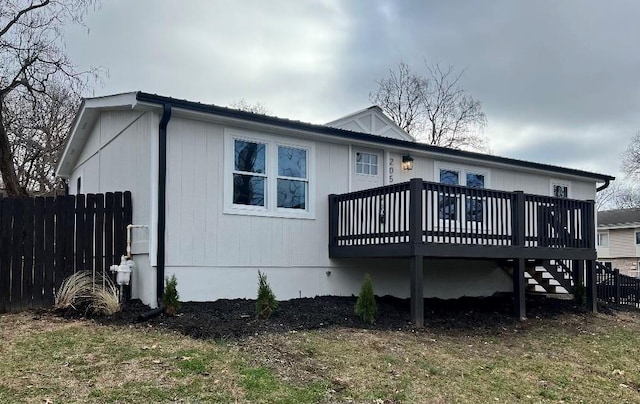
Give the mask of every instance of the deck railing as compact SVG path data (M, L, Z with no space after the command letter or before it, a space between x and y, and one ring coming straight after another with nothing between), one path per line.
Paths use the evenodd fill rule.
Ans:
M593 201L584 201L525 194L519 191L511 192L447 185L414 179L409 182L338 195L330 195L330 242L334 247L407 243L437 243L475 245L563 248L594 248L595 226Z

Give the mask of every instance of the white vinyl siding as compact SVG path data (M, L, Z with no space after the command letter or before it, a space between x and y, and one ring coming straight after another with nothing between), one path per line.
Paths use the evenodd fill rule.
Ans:
M635 233L634 229L618 229L609 231L609 251L611 257L634 257L636 254L635 239Z

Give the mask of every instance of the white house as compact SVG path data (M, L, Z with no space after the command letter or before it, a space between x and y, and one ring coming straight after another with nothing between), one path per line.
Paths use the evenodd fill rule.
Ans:
M322 126L139 92L83 100L56 173L67 179L71 193L97 193L120 190L132 190L134 224L149 226L134 231L133 253L137 268L133 278L133 296L154 307L162 288L162 278L175 273L182 300L204 301L222 298L255 298L258 270L265 271L277 297L283 300L304 296L357 294L364 274L370 272L377 295L453 298L461 296L481 296L518 289L524 297L524 270L535 260L565 259L589 263L595 260L593 203L598 185L605 188L614 177L555 166L420 144L386 117L379 107L370 107ZM343 194L382 187L377 194ZM422 223L420 229L408 225L414 218ZM416 177L424 181L414 181L411 194L408 181Z

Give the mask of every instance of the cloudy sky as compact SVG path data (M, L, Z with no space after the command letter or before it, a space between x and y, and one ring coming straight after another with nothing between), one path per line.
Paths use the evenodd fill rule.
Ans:
M80 67L101 66L109 70L102 86L95 87L94 96L138 90L224 106L240 99L264 104L274 115L316 123L326 122L369 105L369 93L401 60L422 72L425 60L466 70L461 84L473 97L480 100L489 122L485 130L494 154L616 175L620 175L620 155L640 126L640 1L596 1L580 0L512 1L395 1L377 0L347 1L329 0L307 1L233 1L107 0L87 17L87 27L70 29L68 39L69 54Z

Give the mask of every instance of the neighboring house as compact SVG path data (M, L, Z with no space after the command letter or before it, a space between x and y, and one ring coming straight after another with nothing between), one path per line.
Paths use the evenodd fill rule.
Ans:
M374 106L324 125L316 125L150 94L136 92L84 100L76 118L56 174L68 179L70 193L95 193L119 190L133 191L133 224L150 226L134 232L133 252L137 268L133 278L133 296L153 306L162 290L164 277L176 274L181 300L205 301L226 298L255 298L258 270L265 271L278 299L323 295L357 295L365 272L371 274L376 295L412 296L415 303L424 295L434 297L484 296L517 289L523 298L525 288L524 269L554 260L577 260L588 269L596 258L594 201L599 183L603 189L613 177L583 171L418 143ZM414 318L420 318L421 305L414 304Z
M612 267L619 269L621 273L632 276L638 276L638 272L640 265L640 208L634 208L632 209L624 209L604 211L598 212L597 242L598 260L611 264Z

